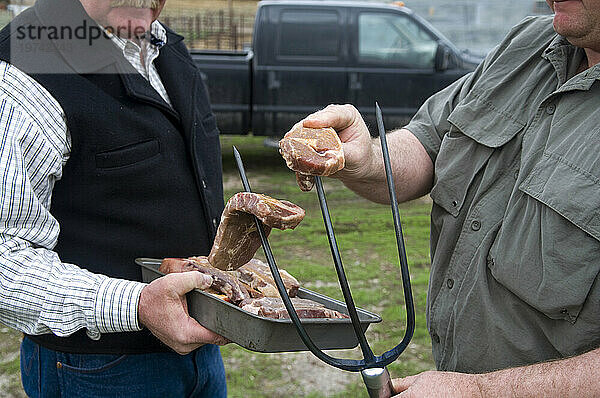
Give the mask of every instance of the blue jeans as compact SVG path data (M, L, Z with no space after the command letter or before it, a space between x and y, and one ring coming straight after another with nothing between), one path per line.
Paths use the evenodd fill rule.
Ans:
M133 355L77 354L62 353L44 348L28 338L24 338L21 345L21 373L24 390L30 398L45 397L84 397L88 398L101 397L204 397L208 398L227 397L224 367L218 346L206 345L184 357L174 353L157 353Z

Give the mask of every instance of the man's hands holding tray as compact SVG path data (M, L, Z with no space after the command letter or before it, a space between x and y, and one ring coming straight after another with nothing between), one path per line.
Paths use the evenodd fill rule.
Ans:
M212 282L212 278L197 271L169 274L155 280L145 287L141 293L138 306L139 320L140 324L146 327L160 340L179 354L184 355L196 349L205 344L212 344L223 345L229 343L227 339L203 327L195 320L189 316L187 307L186 294L194 289L206 289Z

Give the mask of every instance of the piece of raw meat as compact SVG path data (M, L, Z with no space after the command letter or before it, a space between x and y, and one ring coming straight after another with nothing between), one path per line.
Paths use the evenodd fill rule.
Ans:
M166 274L175 272L198 271L212 277L212 283L209 288L226 295L230 302L234 303L238 303L251 297L243 285L234 277L228 273L211 266L206 257L202 256L200 257L192 257L185 259L171 258L167 258L162 261L159 271Z
M296 181L301 190L307 192L311 190L312 190L313 186L314 186L315 182L314 176L310 175L306 175L299 172L296 172Z
M278 297L280 296L276 285L271 273L270 267L265 263L257 259L252 259L247 263L234 271L239 281L268 297ZM290 297L295 297L300 286L299 282L285 270L279 269L280 274L287 292Z
M194 266L194 262L188 259L178 258L166 258L162 260L162 261L158 271L164 273L164 274L185 272L194 270L198 269Z
M328 176L344 168L345 162L342 144L337 134L333 128L324 128L316 129L303 127L302 125L298 124L279 141L279 150L289 168L296 172L296 178L298 184L302 190L307 191L311 189L314 184L314 175L323 176Z
M242 301L239 305L242 309L256 315L276 319L289 319L290 317L285 307L281 298L277 297L266 297L262 298L253 298ZM298 298L292 298L291 300L295 310L300 318L348 318L348 316L337 311L327 308L321 304L310 300Z
M234 270L250 261L261 245L260 239L253 216L257 217L264 223L264 231L267 236L272 228L284 229L295 228L304 217L305 211L300 207L288 201L280 200L261 194L242 192L234 195L227 203L223 212L214 243L208 258L211 265L222 270Z
M256 315L276 319L289 319L289 315L278 292L270 273L268 265L257 259L253 259L242 267L235 271L222 271L211 266L205 256L185 258L164 258L158 271L165 273L193 271L198 271L210 276L213 280L211 286L204 291L212 294L219 299L230 302L247 311ZM295 297L299 287L297 280L284 270L279 270L294 307L300 318L348 318L348 316L339 312L325 307L321 304L310 300ZM273 295L272 297L265 297L266 294Z

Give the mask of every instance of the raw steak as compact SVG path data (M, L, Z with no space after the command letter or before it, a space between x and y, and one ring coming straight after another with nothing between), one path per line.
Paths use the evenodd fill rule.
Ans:
M276 319L289 319L289 315L278 292L270 273L268 265L257 259L253 259L242 267L235 271L222 271L211 266L206 257L177 258L164 258L158 271L165 273L195 271L201 272L212 277L213 282L209 288L205 290L219 298L232 303L249 312L259 316ZM325 307L321 304L310 300L294 297L299 287L298 281L284 270L279 270L289 295L292 297L292 302L300 318L348 318L348 316L339 312ZM271 297L264 297L271 294Z
M265 297L257 299L253 298L245 300L239 304L242 309L259 316L277 319L288 319L290 318L281 298L277 297ZM348 318L348 316L337 311L325 307L321 304L310 300L298 298L292 298L292 303L297 313L300 318Z
M158 270L164 274L185 272L192 271L198 269L194 266L194 262L188 259L178 258L166 258L162 260L162 261L160 266Z
M257 216L264 224L264 231L267 236L272 228L285 229L296 227L304 217L305 211L297 205L287 201L281 201L262 194L241 192L234 195L227 203L222 215L215 240L208 258L211 265L222 270L234 270L245 264L251 260L261 244L254 220L253 215Z
M164 273L183 272L196 270L212 277L213 281L209 289L222 293L227 296L228 300L233 303L238 303L251 297L243 285L239 283L237 279L228 273L211 266L207 258L203 257L191 257L187 259L167 258L162 261L159 271Z
M252 289L257 291L268 297L278 297L280 296L271 273L270 267L263 262L257 259L251 259L248 263L237 269L235 272L239 281L247 285ZM289 296L291 297L295 297L300 286L299 282L285 270L280 269L279 271Z
M303 191L311 190L314 183L313 175L326 176L330 175L344 168L345 162L342 144L337 134L333 128L324 128L318 129L306 128L298 124L279 141L280 152L289 168L296 172L297 183Z

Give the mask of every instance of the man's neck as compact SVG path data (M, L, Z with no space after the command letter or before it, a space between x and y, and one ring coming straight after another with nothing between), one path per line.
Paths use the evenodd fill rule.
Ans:
M600 63L600 52L598 52L588 48L583 49L585 50L587 61L586 69L590 68L595 65L599 63Z

